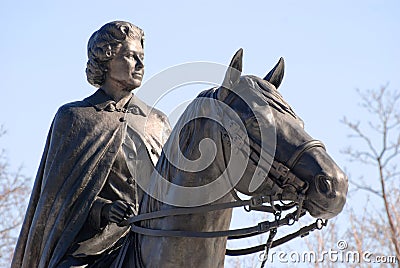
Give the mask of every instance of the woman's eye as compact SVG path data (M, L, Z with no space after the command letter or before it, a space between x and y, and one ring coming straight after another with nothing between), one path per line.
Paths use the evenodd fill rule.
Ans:
M140 55L141 56L134 54L129 54L128 53L127 58L132 59L136 59L136 60L138 59L142 61L144 60L144 56Z

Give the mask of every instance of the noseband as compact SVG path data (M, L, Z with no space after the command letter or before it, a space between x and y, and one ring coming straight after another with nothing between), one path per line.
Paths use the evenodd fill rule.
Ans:
M280 161L275 158L274 157L268 173L264 171L266 176L264 174L264 180L271 189L275 196L277 196L280 200L282 197L282 193L286 187L292 187L296 191L297 197L296 202L301 206L303 201L306 197L306 193L308 189L309 185L306 181L301 179L293 173L293 169L294 169L299 160L305 152L310 150L314 148L323 148L325 151L325 146L321 141L317 140L312 140L305 142L298 147L287 162L284 164ZM259 155L252 150L250 157L254 164L258 164L259 159ZM262 170L264 166L260 166ZM265 179L268 177L266 181Z

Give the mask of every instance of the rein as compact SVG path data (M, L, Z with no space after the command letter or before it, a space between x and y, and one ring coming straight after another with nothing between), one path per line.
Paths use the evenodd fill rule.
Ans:
M284 187L289 185L295 188L297 192L297 200L287 204L282 203L280 194L272 196L255 196L248 200L241 200L237 195L234 189L231 192L237 201L202 206L190 208L176 208L145 213L130 217L119 225L124 226L131 225L131 231L144 235L163 237L184 237L207 238L228 237L229 240L246 238L268 232L270 232L270 236L266 244L254 247L233 250L227 249L225 255L235 256L255 253L264 250L264 256L268 256L269 249L280 245L297 237L303 237L307 235L312 231L316 229L321 229L328 224L326 220L318 219L312 224L304 227L293 233L274 241L273 240L278 228L285 225L292 225L307 213L303 208L303 203L306 197L306 192L308 189L308 183L301 180L291 171L305 152L311 149L319 147L325 149L323 143L317 140L310 140L299 146L285 165L274 159L270 171L266 175L279 187L282 193ZM173 216L202 213L233 208L244 207L246 211L256 210L274 214L276 220L272 221L263 221L254 226L240 229L204 232L171 230L161 230L148 228L136 225L141 221ZM250 158L253 162L258 163L259 157L253 149ZM296 211L289 213L282 218L282 211L292 209L290 208L297 207ZM282 205L274 204L274 201L280 201ZM269 206L263 204L269 202Z

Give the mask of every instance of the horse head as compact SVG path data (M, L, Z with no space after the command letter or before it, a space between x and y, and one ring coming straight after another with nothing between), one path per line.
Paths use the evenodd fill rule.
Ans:
M227 71L222 86L217 89L217 98L235 111L245 129L230 131L232 146L235 146L236 135L241 136L246 135L249 147L248 155L250 159L244 174L236 186L237 190L248 195L271 195L279 196L279 199L297 201L300 195L305 196L303 207L314 217L326 219L334 217L341 212L345 204L348 185L347 177L330 156L321 142L315 140L305 131L303 122L277 90L282 81L284 73L284 60L281 58L274 68L263 78L247 75L242 76L242 50L240 49L234 56Z

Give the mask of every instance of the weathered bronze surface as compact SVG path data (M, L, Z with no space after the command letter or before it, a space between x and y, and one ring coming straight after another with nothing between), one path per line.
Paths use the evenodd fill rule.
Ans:
M153 165L157 160L170 129L168 121L164 114L148 106L130 92L141 84L144 70L143 59L143 45L144 35L142 30L128 22L112 22L106 24L91 36L88 45L87 79L93 85L100 88L92 95L83 100L63 105L56 114L51 126L25 218L12 263L12 267L80 267L85 265L94 266L94 262L105 268L113 259L125 234L129 231L129 227L121 227L116 225L128 216L137 213L138 203L142 195L125 163L124 152L142 164L135 175L149 177ZM145 123L152 126L144 129Z

